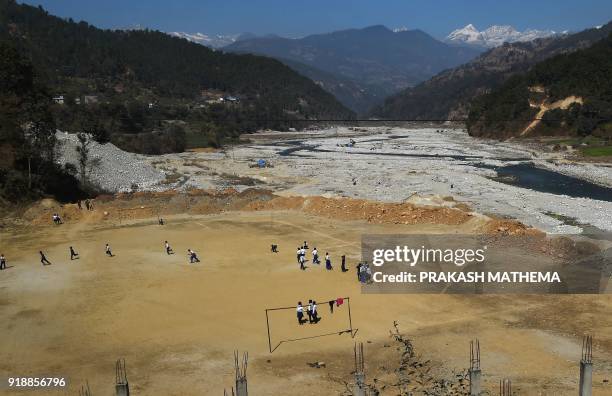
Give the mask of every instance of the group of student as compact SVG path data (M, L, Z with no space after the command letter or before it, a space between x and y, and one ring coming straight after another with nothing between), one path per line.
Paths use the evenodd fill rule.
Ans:
M305 270L306 252L309 249L306 240L303 245L297 248L297 261L299 265L301 270ZM312 264L321 264L319 257L319 253L316 247L314 247L312 253ZM333 270L330 256L328 252L326 252L325 257L325 265L327 270Z
M187 249L187 256L190 262L191 263L200 262L197 253L191 249ZM40 261L43 266L50 265L52 264L47 258L43 251L39 251ZM72 247L74 246L69 246L70 260L80 259L79 253ZM0 270L3 270L7 268L6 265L7 261L5 255L0 253ZM112 250L109 243L106 243L105 248L105 254L109 257L114 257ZM169 241L165 241L165 252L169 255L174 253L168 242Z
M316 301L310 299L308 305L306 308L306 313L308 317L308 323L315 324L319 322L320 318L318 315L318 310L317 306ZM297 304L297 317L299 325L302 325L307 322L304 318L304 308L301 301Z
M199 262L200 262L196 252L191 249L187 249L187 255L190 262L190 263ZM167 255L171 255L175 253L174 252L168 241L165 241L164 244L165 250ZM163 219L160 219L160 225L163 225Z
M319 313L317 304L315 300L309 300L305 311L304 307L301 301L298 302L296 310L298 323L300 326L307 322L311 324L317 324L321 319ZM340 307L344 302L344 298L340 297L333 300L328 301L330 312L332 315L334 312L334 307ZM304 310L308 318L308 320L304 319Z

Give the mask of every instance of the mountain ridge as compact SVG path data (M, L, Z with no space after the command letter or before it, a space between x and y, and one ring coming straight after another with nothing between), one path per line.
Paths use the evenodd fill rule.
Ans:
M612 30L612 21L599 28L592 28L571 35L556 37L549 37L526 42L505 43L504 45L490 49L466 64L443 71L428 80L385 99L383 103L371 110L370 116L379 118L432 119L444 119L465 120L468 114L470 103L472 99L499 86L508 78L515 74L527 71L533 65L552 56L585 48L606 37Z
M508 25L493 25L480 32L473 24L469 24L464 27L454 30L444 39L445 42L460 45L468 45L479 46L487 48L491 48L499 46L506 42L510 43L515 42L525 42L557 35L562 34L551 30L545 30L527 29L521 32L517 30L512 26Z
M480 50L446 44L418 29L393 31L383 25L374 25L359 29L349 29L326 33L316 34L297 39L261 37L247 40L241 40L223 48L223 51L238 53L250 53L268 56L281 60L291 60L339 77L350 80L359 86L364 95L364 100L378 99L425 80L440 71L466 62L479 54Z

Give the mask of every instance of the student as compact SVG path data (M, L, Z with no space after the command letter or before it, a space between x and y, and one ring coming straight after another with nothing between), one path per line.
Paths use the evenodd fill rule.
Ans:
M278 246L275 244L271 244L271 252L274 253L278 253Z
M42 265L51 265L51 262L48 261L46 257L42 251L39 251L40 256L41 258L40 260Z
M308 249L308 246L307 241L304 241L303 246L304 249Z
M164 225L164 221L163 218L159 218L158 223L158 224L162 226Z
M347 256L343 255L341 257L341 270L342 272L346 272L349 270L346 267L346 257Z
M197 256L196 252L191 250L192 249L188 249L188 254L190 261L190 263L199 262L200 262L199 258Z
M325 259L326 263L326 269L328 270L332 270L333 268L331 264L331 260L329 254L330 253L326 253Z
M301 264L301 259L300 261L301 255L301 247L298 247L297 250L296 254L297 260L297 262Z
M90 200L88 199L86 199L85 202L86 209L89 211L90 209Z
M167 254L169 255L173 254L173 251L168 242L169 241L165 241L165 249Z
M302 325L303 323L304 310L302 305L301 301L299 301L296 309L297 315L297 317L299 325Z
M318 316L316 301L313 300L312 305L312 313L313 323L317 324L320 319Z
M306 252L306 248L302 246L300 250L301 257L302 255L305 259Z
M310 299L307 308L307 314L309 323L313 323L312 309L313 303Z
M82 210L82 205L81 200L78 200L77 203L78 209L81 210Z
M0 254L0 270L2 270L6 269L6 259L4 255L2 254Z
M312 262L314 263L312 264L320 264L319 256L318 255L318 251L316 247L315 246L312 252L313 258Z
M78 260L79 256L77 252L76 253L72 246L69 247L70 253L70 259L71 261L75 259L76 257Z
M113 257L113 255L109 244L107 243L105 247L105 252L107 256L112 257Z
M299 258L300 269L303 270L305 270L306 269L304 264L305 262L305 257L302 255L300 255Z

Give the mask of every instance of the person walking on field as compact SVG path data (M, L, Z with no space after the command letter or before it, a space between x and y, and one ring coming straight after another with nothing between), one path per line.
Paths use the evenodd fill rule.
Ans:
M190 263L199 262L200 262L199 258L197 256L196 252L191 250L192 249L187 249L188 253L188 258L189 256Z
M305 262L305 257L304 255L300 255L299 258L300 268L301 270L305 270L306 269L304 264Z
M312 305L312 323L318 323L319 320L317 308L316 301L313 300Z
M312 308L312 304L314 303L310 299L307 308L307 314L309 323L313 323Z
M105 252L107 256L112 257L113 257L113 255L109 244L107 243L105 247Z
M51 262L49 262L45 255L42 251L39 251L40 257L41 257L40 261L43 266L46 265L51 265Z
M333 268L331 262L330 256L329 253L326 252L325 260L326 264L326 269L328 270L332 270Z
M72 246L69 247L70 253L70 259L71 261L75 259L75 258L77 259L79 258L79 254L74 250Z
M2 254L0 254L0 270L2 270L6 269L6 259L4 255Z
M168 242L169 241L165 241L165 248L167 255L170 255L174 253Z
M298 302L297 309L296 307L297 318L299 325L302 325L303 323L304 310L301 302L302 301Z
M320 264L319 256L318 255L318 251L316 247L315 246L312 252L313 258L312 263L315 264Z

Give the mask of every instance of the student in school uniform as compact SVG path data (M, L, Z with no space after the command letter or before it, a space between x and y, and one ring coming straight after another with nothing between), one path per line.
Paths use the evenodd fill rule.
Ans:
M313 303L310 299L307 308L307 314L309 323L313 323L312 311L312 307Z
M109 244L107 243L105 247L105 252L107 256L112 257L113 257L113 255Z
M305 270L306 269L304 263L305 265L305 257L302 255L300 255L299 258L300 269L303 270Z
M316 247L315 246L312 252L313 258L312 262L314 263L312 264L320 264L319 256L318 255L318 251Z
M326 265L326 269L328 270L332 270L333 268L331 262L330 256L329 253L326 253L325 259Z
M0 254L0 270L2 270L6 269L6 259L4 255L2 254Z
M296 255L298 264L299 263L301 263L301 259L300 261L301 255L301 247L298 247L297 250Z
M302 325L303 323L304 310L301 302L302 301L298 302L297 309L296 307L297 318L299 325Z
M316 301L313 300L312 305L312 314L313 322L311 322L316 324L321 319L318 317L318 313Z
M165 248L167 255L169 255L173 254L173 251L168 242L169 241L165 241Z
M199 259L196 252L190 249L187 249L188 253L188 258L189 256L190 263L199 262L201 261Z
M300 251L301 257L302 255L305 259L306 252L306 249L303 247L301 247Z
M69 247L70 253L70 260L78 259L79 258L79 254L74 250L72 246Z

